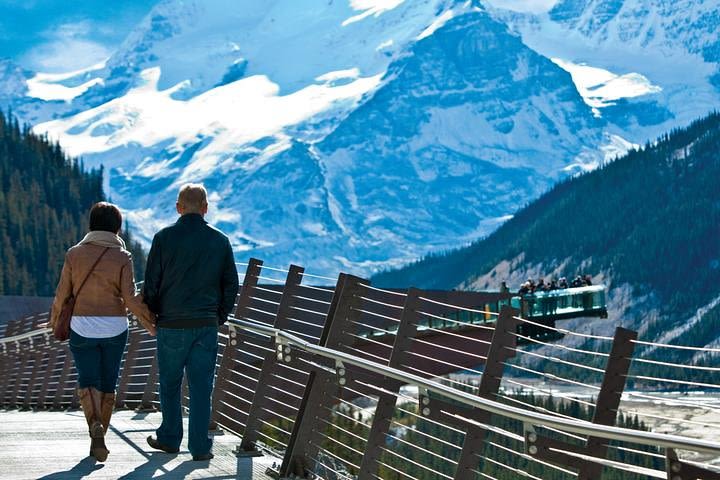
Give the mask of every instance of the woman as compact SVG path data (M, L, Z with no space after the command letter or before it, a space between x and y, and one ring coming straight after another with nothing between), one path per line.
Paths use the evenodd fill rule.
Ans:
M77 296L70 327L69 346L73 356L78 374L78 391L81 404L88 424L91 441L90 454L100 461L105 461L109 453L105 445L104 436L108 428L115 401L115 391L121 358L128 338L128 324L126 308L136 315L143 326L154 336L155 332L155 318L135 289L132 258L119 234L122 223L122 215L114 204L99 201L90 211L89 232L79 243L68 250L52 307L50 327L54 325L65 300L73 293Z

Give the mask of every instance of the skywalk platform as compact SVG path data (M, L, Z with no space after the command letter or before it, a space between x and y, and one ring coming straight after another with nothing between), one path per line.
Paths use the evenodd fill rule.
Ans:
M234 435L222 432L214 437L214 460L203 462L193 462L185 440L178 454L168 454L152 450L144 440L159 426L161 418L159 413L138 413L134 411L119 411L115 413L105 441L111 454L105 463L98 463L88 455L89 442L85 420L80 409L62 412L0 411L0 479L40 479L44 480L111 479L133 480L138 479L225 479L266 480L272 478L265 474L266 469L280 460L272 457L237 458L232 451L241 440Z
M9 322L0 336L0 406L11 409L0 414L0 479L133 478L182 478L267 479L268 468L285 477L373 480L404 477L458 480L518 478L548 479L551 471L582 480L596 480L612 469L616 478L652 478L668 480L720 480L717 434L707 427L720 413L720 404L712 398L693 398L694 390L720 392L720 349L650 342L638 338L638 332L618 326L612 336L557 328L554 323L562 309L593 307L585 290L579 298L537 297L541 317L513 306L511 293L382 289L359 277L341 273L333 287L313 284L330 279L306 274L302 266L292 265L288 270L263 266L262 260L249 260L234 315L220 329L212 419L228 434L216 436L215 459L205 463L192 462L186 449L176 456L150 450L144 439L159 425L159 413L139 414L159 407L156 341L133 320L118 383L116 405L127 409L117 415L108 436L109 461L100 466L87 456L89 446L83 417L75 395L77 375L67 343L54 341L45 327L48 313ZM582 389L551 403L538 400L560 386ZM247 453L274 448L275 457L237 458L232 451L238 446ZM684 393L671 406L663 391ZM474 376L466 383L449 377L458 373ZM569 345L554 343L562 335L575 338ZM702 417L688 417L687 409L702 409ZM408 398L404 386L418 392ZM520 387L527 395L512 394Z

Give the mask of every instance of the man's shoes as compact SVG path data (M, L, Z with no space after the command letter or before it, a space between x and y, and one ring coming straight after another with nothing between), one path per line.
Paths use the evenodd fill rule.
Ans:
M214 457L213 453L209 452L208 453L200 455L193 455L193 461L208 461Z
M148 445L154 449L163 451L167 453L171 453L171 454L179 452L179 448L172 448L162 444L155 438L152 436L148 436L146 440L147 440Z

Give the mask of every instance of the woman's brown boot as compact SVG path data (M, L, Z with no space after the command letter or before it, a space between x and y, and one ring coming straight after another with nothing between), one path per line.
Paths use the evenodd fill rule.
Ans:
M100 416L101 408L101 392L91 387L92 388L82 388L78 390L80 401L89 429L89 433L91 440L90 454L102 463L106 460L109 453L105 445L104 438L104 431Z
M108 393L102 392L101 418L101 422L104 428L104 432L107 433L114 408L115 401L116 397L116 393Z

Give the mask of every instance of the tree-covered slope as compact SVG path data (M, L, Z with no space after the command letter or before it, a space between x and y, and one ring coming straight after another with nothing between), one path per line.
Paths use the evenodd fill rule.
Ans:
M373 278L374 284L393 287L411 285L423 288L450 288L470 285L505 260L516 270L531 265L541 265L545 273L553 271L570 276L583 271L597 274L602 272L605 279L616 285L629 284L637 295L654 294L661 311L679 318L710 302L720 294L720 114L713 113L684 129L677 130L595 171L563 182L520 211L493 234L464 248L427 258L399 270L380 273Z
M102 168L86 171L77 160L68 158L58 145L30 132L29 126L21 127L15 119L0 112L0 295L53 295L64 258L65 250L82 238L87 229L87 218L90 207L96 202L105 199L102 187ZM136 242L127 238L136 261L136 272L144 267L144 255Z

